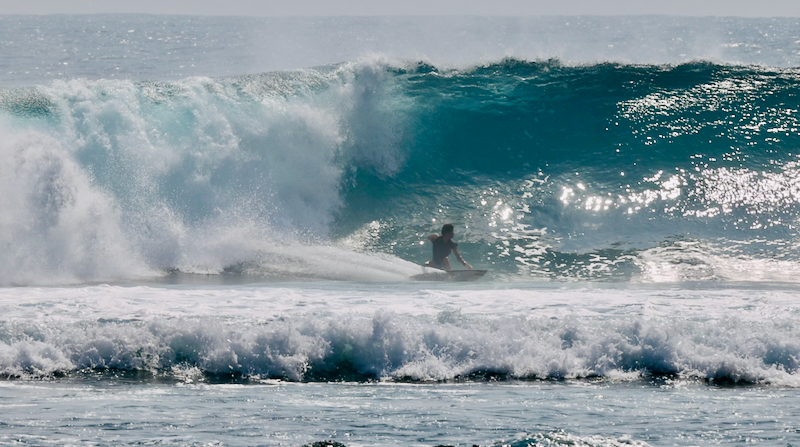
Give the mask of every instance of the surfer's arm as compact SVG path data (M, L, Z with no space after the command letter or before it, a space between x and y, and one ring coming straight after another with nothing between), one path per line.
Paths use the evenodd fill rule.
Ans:
M436 234L431 234L428 238L428 239L430 242L434 242L439 236Z
M453 253L454 253L458 261L463 265L469 270L472 270L472 267L463 259L458 251L457 247L453 247Z

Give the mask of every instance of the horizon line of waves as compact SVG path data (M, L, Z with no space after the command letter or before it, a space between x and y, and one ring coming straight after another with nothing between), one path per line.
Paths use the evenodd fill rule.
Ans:
M91 84L100 83L130 83L139 87L155 103L188 94L192 85L199 82L211 92L228 95L232 93L249 95L259 99L278 98L314 94L366 68L382 70L389 74L400 76L428 75L447 78L466 76L517 78L518 82L528 80L527 76L568 74L575 72L629 71L644 74L693 74L699 78L715 73L731 75L731 80L720 80L720 85L729 87L738 84L745 87L749 85L748 78L762 76L798 75L798 67L772 67L760 65L743 65L706 59L665 63L632 63L616 61L573 62L556 57L534 58L503 57L495 60L483 60L455 66L438 65L424 59L401 58L375 53L328 65L283 70L216 76L191 76L172 80L144 79L90 78L56 79L45 85L9 86L0 88L0 110L22 115L36 116L53 106L46 93L47 89L63 87L75 82ZM665 101L656 94L644 99L649 103L674 103L682 98L684 104L698 102L685 94Z
M672 377L684 380L800 387L800 344L794 341L800 336L800 329L792 315L770 322L744 321L735 317L698 320L670 318L597 319L486 318L445 311L434 317L413 317L378 311L372 316L288 317L267 321L228 321L210 318L141 321L109 320L76 323L8 321L0 323L0 374L8 378L42 378L91 371L141 371L163 377L178 376L224 376L297 381L361 381L384 380L417 382L490 379L561 380L596 378L613 381L633 381L656 377Z

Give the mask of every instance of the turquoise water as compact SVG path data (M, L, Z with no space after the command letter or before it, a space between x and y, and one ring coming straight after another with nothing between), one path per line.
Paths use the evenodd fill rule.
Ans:
M299 445L329 439L348 445L698 445L744 443L795 445L798 439L798 234L798 41L796 19L674 18L379 18L269 19L127 16L0 17L0 189L0 443L15 445ZM431 250L425 240L445 223L454 223L461 253L473 266L491 271L479 282L463 284L414 282Z
M351 278L309 267L303 255L295 262L275 262L302 249L279 250L275 245L334 243L354 251L390 254L419 264L428 258L426 236L448 221L456 224L459 243L472 259L507 280L563 280L682 281L735 280L794 281L796 268L797 160L797 76L794 70L697 62L674 65L625 65L613 63L572 66L554 60L530 62L512 59L465 69L442 69L418 61L394 62L370 58L323 68L255 75L173 81L85 80L56 81L48 86L8 87L0 91L7 140L2 149L8 162L4 189L15 192L2 203L9 214L4 244L26 239L25 249L6 251L4 284L116 279L160 269L203 274L226 271L283 277Z

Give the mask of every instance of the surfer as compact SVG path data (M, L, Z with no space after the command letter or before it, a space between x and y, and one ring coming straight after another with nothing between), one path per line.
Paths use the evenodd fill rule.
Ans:
M454 232L454 228L452 224L446 224L442 226L441 235L433 234L427 238L433 243L433 260L425 262L425 266L432 267L449 271L451 270L449 255L452 251L460 263L468 270L472 270L472 268L461 256L458 251L458 244L453 241Z

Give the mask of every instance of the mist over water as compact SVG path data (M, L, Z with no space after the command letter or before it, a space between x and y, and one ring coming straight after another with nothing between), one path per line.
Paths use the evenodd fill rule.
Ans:
M228 76L290 70L337 64L376 54L403 60L421 60L441 68L466 68L496 62L506 57L529 61L557 58L567 64L594 64L604 62L631 64L677 64L701 60L735 64L788 68L800 65L800 35L797 18L750 19L731 17L680 17L658 16L609 17L317 17L276 18L161 16L137 15L12 16L0 16L0 41L8 51L0 64L0 85L26 86L76 78L99 79L178 80L193 76Z

